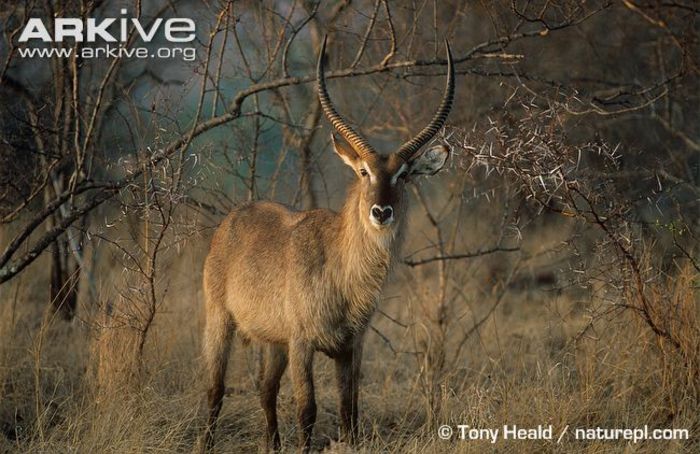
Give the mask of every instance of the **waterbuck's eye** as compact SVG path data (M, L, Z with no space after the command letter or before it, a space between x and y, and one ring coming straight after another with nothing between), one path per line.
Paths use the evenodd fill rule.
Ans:
M364 177L368 176L368 173L366 169L362 168L360 170L360 174Z

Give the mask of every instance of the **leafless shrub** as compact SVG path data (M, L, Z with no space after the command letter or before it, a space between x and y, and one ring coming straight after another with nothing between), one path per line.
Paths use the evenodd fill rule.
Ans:
M187 163L181 159L174 159L157 169L145 158L141 158L136 166L145 166L142 181L126 188L127 193L122 197L121 215L112 222L126 236L122 239L115 240L101 235L106 248L111 248L119 266L122 270L118 294L103 303L97 327L98 332L95 353L97 361L97 383L103 388L133 387L143 383L144 363L144 352L146 343L169 287L167 268L161 262L168 256L186 246L188 238L195 230L178 212L178 207L185 206L183 202L189 182L183 178L182 172Z
M672 352L684 368L685 384L697 398L698 378L698 310L693 283L697 279L699 270L691 252L682 247L682 242L694 239L692 219L683 217L671 220L667 228L674 239L675 249L666 253L673 265L663 266L663 257L656 257L645 229L646 225L638 218L636 202L617 182L624 156L622 147L610 145L600 140L576 143L567 137L567 115L564 109L553 106L540 107L533 103L522 103L519 110L524 114L516 121L504 122L492 121L482 130L454 130L450 141L461 151L460 166L465 172L482 172L516 184L518 195L535 206L539 212L547 211L572 218L586 227L590 232L578 235L570 245L574 258L571 271L578 285L594 290L601 302L590 308L592 321L589 328L599 319L608 319L623 312L631 312L658 338L660 352ZM666 184L663 168L649 169L659 188ZM645 200L651 200L655 194L650 188ZM667 355L660 355L660 360L665 363Z

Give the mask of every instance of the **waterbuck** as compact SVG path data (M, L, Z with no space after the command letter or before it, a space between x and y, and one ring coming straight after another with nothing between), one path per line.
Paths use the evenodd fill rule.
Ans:
M265 201L247 204L232 211L223 221L214 235L205 265L203 278L206 309L204 352L209 382L208 397L208 423L202 447L211 446L215 424L222 405L225 375L233 334L265 345L259 395L267 423L266 448L278 449L280 445L276 408L280 380L288 364L296 403L301 449L308 452L316 413L312 368L315 351L321 351L336 361L342 439L350 443L355 441L357 431L359 378L364 335L401 241L407 211L405 184L413 175L433 175L443 167L449 155L449 149L443 145L421 150L444 125L453 101L455 84L452 58L446 41L448 74L445 92L437 112L427 127L397 151L386 156L381 155L337 113L328 94L324 77L324 56L326 43L324 38L317 64L318 96L325 115L344 141L339 141L331 134L335 151L357 176L339 213L324 209L293 211L279 204Z

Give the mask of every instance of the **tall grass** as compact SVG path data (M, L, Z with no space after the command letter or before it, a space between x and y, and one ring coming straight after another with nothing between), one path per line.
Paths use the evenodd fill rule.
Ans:
M361 452L630 452L693 452L700 449L699 383L700 329L697 270L688 263L662 274L660 265L645 255L644 302L635 287L541 285L530 268L555 260L539 253L546 248L537 239L523 244L523 254L540 260L523 265L522 259L482 257L468 264L454 265L447 276L451 290L458 286L462 305L447 306L447 326L440 336L433 336L436 270L400 268L387 290L366 340L361 395ZM190 272L202 258L188 254L169 258L170 287L154 320L141 358L135 357L139 336L128 323L115 323L115 317L105 318L104 311L81 307L81 319L69 325L47 313L42 281L29 285L21 279L4 289L0 312L0 452L190 452L201 430L204 390L199 359L201 320L199 274ZM257 452L260 448L264 428L255 385L257 363L254 351L236 342L227 380L228 391L217 434L217 452ZM628 442L575 440L571 431L558 445L555 440L488 441L440 440L435 429L441 424L494 428L515 424L525 428L551 424L556 437L564 427L651 428L682 428L690 430L690 440ZM319 354L315 372L319 414L314 446L334 452L351 452L347 446L336 444L338 423L332 362ZM288 377L284 377L279 403L283 444L290 451L296 445L295 410ZM655 326L661 327L668 336L656 334L641 311L644 304ZM427 370L435 366L427 351L441 351L440 369ZM559 270L558 282L567 282L566 272ZM108 285L100 293L111 297Z

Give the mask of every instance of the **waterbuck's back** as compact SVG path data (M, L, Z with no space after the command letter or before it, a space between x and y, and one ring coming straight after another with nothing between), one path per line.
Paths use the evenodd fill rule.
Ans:
M297 212L272 202L258 202L245 205L231 212L221 224L214 235L204 269L204 286L208 309L228 312L232 317L240 334L256 340L285 343L306 324L313 310L309 295L317 299L329 291L323 287L327 279L324 275L324 267L327 263L326 245L331 235L330 230L338 215L328 210Z

